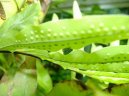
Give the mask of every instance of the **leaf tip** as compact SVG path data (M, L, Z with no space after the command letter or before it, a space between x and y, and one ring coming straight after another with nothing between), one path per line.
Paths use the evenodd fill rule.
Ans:
M54 13L52 17L52 21L58 21L59 19L58 15L55 13Z
M83 17L82 16L79 6L79 5L77 1L78 0L74 0L73 5L73 16L75 19L79 19Z

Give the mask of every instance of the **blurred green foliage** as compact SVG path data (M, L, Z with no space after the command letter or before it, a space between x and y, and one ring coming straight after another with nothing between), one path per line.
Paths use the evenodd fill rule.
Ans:
M0 67L1 65L0 72L1 81L0 86L0 96L44 96L44 94L48 94L45 96L97 96L128 96L128 92L129 88L128 84L119 85L115 85L109 84L109 85L105 83L95 80L95 82L87 77L75 72L71 72L70 70L65 70L61 67L48 61L43 60L41 64L41 62L36 65L36 58L34 57L29 58L29 61L25 55L20 55L8 53L0 53ZM106 8L101 8L100 4L94 4L87 8L87 4L83 4L82 6L80 3L80 8L82 12L83 15L100 14L129 14L129 7L117 7L105 9ZM56 13L59 17L61 19L69 18L73 18L72 7L73 6L65 6L65 3L62 7L58 5L63 4L66 0L53 0L43 22L50 21L52 18L53 13ZM73 50L68 48L63 50L61 51L65 54L64 55L68 54ZM91 51L91 45L84 47L85 51L90 53ZM23 3L24 2L20 2L17 0L17 5L21 7ZM127 40L123 40L122 39L121 44L127 44ZM33 20L27 19L30 20L29 24ZM10 74L3 74L7 72ZM36 72L36 67L37 69L37 75ZM72 1L67 1L68 3ZM34 12L30 12L30 14L32 13ZM27 3L26 6L28 6ZM53 83L54 87L52 85ZM13 72L13 77L12 75ZM47 80L49 81L44 81ZM108 94L111 93L113 94ZM111 95L114 94L116 95Z

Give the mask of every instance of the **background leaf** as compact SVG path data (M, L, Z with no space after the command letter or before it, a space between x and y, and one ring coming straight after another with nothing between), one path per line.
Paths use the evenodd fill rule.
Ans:
M44 93L49 93L51 91L52 87L52 82L48 72L43 66L40 60L37 60L36 63L37 79L37 82L39 86L39 88L40 86L42 90L43 88Z
M31 95L35 94L37 87L36 76L34 73L33 75L34 71L35 70L29 70L25 69L25 70L17 72L15 76L14 77L14 78L6 76L3 77L1 82L0 83L0 96L9 96L7 95L12 96L33 96Z

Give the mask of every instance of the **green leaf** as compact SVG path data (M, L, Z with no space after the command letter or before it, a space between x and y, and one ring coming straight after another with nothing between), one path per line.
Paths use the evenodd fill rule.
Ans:
M18 9L21 9L25 3L27 1L25 0L14 0L17 2L15 2L17 5Z
M51 91L52 87L52 81L47 70L42 66L44 65L42 65L40 60L37 60L36 62L37 76L37 80L39 87L41 87L44 91L44 93L49 93Z
M21 12L15 15L4 22L3 25L0 26L0 34L1 32L0 38L1 40L0 41L2 46L5 46L5 42L8 45L12 44L10 45L14 44L14 45L19 42L19 39L21 40L22 39L26 40L26 36L25 33L27 34L28 32L26 31L24 34L20 32L22 30L26 28L27 28L32 25L39 24L39 19L38 19L40 15L41 7L40 9L40 4L38 3L34 3L30 5L29 5ZM17 38L18 40L16 40Z
M93 94L91 90L87 90L84 88L83 90L83 86L82 88L81 84L78 83L80 82L70 81L65 81L67 82L62 82L55 85L55 86L52 90L47 96L93 96Z
M61 66L65 69L69 69L80 73L88 76L99 80L103 82L108 82L117 84L128 83L129 81L129 76L128 69L129 65L128 62L122 63L110 63L106 64L98 63L97 65L93 64L88 64L84 63L86 64L73 63L62 61L55 60L53 57L52 59L50 53L46 52L48 51L37 50L34 50L34 49L32 50L24 50L19 52L21 52L33 55L38 57L44 60L47 60L52 62ZM59 58L62 58L60 55ZM122 66L123 63L123 68ZM103 50L102 52L104 52ZM76 55L75 53L74 55ZM93 57L92 59L94 59Z
M89 54L90 53L85 52L81 50L75 50L70 53L66 55L61 54L63 53L57 52L50 52L49 55L50 53L50 58L55 60L58 61L73 63L88 64L106 63L110 63L121 62L128 61L129 59L129 55L128 50L129 52L129 46L127 45L123 45L119 46L113 46L105 47L102 49ZM115 51L112 51L113 50Z
M109 43L115 40L127 39L129 36L128 32L129 28L128 24L129 16L123 15L104 15L102 16L98 15L94 15L92 16L86 16L80 19L68 19L60 20L56 22L50 21L52 22L48 22L38 25L37 26L32 24L32 26L29 26L23 30L20 30L25 26L23 25L22 24L22 28L16 28L15 26L15 30L5 34L6 33L0 31L3 34L0 39L0 44L1 42L0 48L4 50L10 51L12 50L28 48L35 49L41 49L51 51L57 51L61 49L68 48L77 49L83 47L92 43L101 43L106 44L104 43ZM113 23L110 22L115 22L115 24ZM33 21L32 18L31 21ZM118 20L119 18L119 22Z
M6 20L7 19L12 16L17 12L17 7L14 1L16 0L1 0L0 3L1 3L5 13L6 16Z
M40 14L40 4L39 3L36 3L29 5L22 11L10 18L6 20L0 28L1 36L3 35L1 34L8 34L8 36L10 31L14 31L18 32L24 28L28 26L26 25L31 25L37 23L38 23L38 19Z
M129 84L122 84L124 85L113 86L115 87L111 88L111 93L117 96L128 96L129 94Z
M34 73L34 70L26 70L26 69L20 72L17 72L15 76L10 78L9 76L5 76L3 77L1 82L0 83L0 96L33 96L31 95L35 94L37 88L36 75L32 73Z
M91 70L83 71L76 68L68 68L74 71L78 72L82 74L86 74L85 75L96 79L101 81L102 82L107 82L117 84L129 83L129 73L118 73L110 72L96 71L89 71Z

